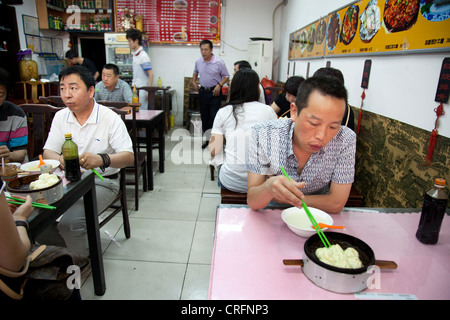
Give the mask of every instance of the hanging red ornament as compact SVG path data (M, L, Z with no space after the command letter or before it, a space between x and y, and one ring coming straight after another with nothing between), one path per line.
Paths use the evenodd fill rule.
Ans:
M431 133L425 161L425 166L430 166L431 164L434 151L438 134L438 130L437 129L438 125L438 121L441 116L445 114L444 110L443 103L447 103L449 98L450 86L450 58L444 58L442 65L440 74L439 79L438 86L435 98L435 101L441 103L438 107L433 110L436 114L435 126Z
M362 79L361 86L363 90L361 97L362 98L360 110L358 118L358 122L357 129L356 133L359 134L361 123L362 115L362 111L364 100L366 96L365 91L368 87L368 85L370 74L372 62L369 58L368 60L366 60L364 64L363 75Z

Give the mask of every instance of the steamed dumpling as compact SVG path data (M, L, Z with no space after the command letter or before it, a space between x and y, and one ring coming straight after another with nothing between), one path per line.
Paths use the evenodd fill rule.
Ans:
M349 268L356 269L364 266L359 258L359 254L355 249L350 247L345 250L343 250L339 244L335 244L337 245L332 245L328 248L318 248L315 253L318 259L322 262L336 267L343 268Z

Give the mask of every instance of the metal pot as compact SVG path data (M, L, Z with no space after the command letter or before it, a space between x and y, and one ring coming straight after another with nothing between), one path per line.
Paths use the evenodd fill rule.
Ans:
M327 290L340 293L352 293L361 291L367 288L367 281L371 273L366 271L369 267L375 264L375 256L373 251L366 243L359 239L343 233L329 232L325 232L325 234L331 244L339 244L344 250L348 247L352 247L358 251L363 267L358 269L338 268L322 262L316 257L315 253L316 249L324 246L317 234L313 235L305 242L304 247L303 265L302 269L307 278L315 284L320 287Z
M60 177L58 175L58 180L59 180L56 184L46 188L31 190L29 188L30 183L39 179L40 173L39 174L26 176L9 181L6 188L8 192L25 197L26 195L30 195L34 202L38 202L42 203L51 204L56 202L62 198L64 194L63 191L63 183Z

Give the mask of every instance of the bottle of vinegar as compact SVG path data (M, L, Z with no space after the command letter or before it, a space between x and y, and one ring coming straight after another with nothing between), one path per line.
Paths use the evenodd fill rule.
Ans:
M419 241L425 244L435 244L438 242L439 234L447 205L448 197L444 190L446 182L444 179L438 178L434 181L434 186L432 189L425 193L423 206L420 220L416 236Z
M64 160L65 176L68 181L78 181L81 177L81 173L80 169L78 152L78 148L76 144L72 139L71 133L65 133L65 141L62 147L62 152Z

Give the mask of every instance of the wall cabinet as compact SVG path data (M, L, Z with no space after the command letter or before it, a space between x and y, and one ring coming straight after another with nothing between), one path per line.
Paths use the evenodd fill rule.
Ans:
M44 29L80 32L111 32L114 28L114 19L112 5L112 0L92 0L88 1L62 0L36 0L36 5L40 29Z

